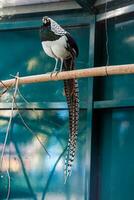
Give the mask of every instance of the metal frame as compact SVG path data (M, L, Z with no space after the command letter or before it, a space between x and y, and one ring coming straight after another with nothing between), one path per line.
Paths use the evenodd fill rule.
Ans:
M34 107L35 111L37 108L37 110L41 110L43 109L48 110L50 109L55 110L59 109L62 110L66 110L68 109L67 106L66 102L53 102L47 103L49 102L30 102L30 105L25 103L18 102L17 104L20 111L21 110L33 110ZM0 105L0 110L10 110L11 108L11 103L7 103L1 102ZM80 109L84 110L87 109L87 103L85 102L81 102L80 105Z
M115 6L118 7L116 6L121 7L122 7L126 5L126 6L134 3L134 0L97 0L94 6L98 8L103 7L105 7L106 2L109 8L110 7L114 7L115 9Z
M18 15L35 14L39 13L38 14L46 12L63 12L68 11L66 12L78 11L83 10L89 12L90 14L94 13L94 14L98 12L100 6L105 6L106 1L104 0L97 1L97 0L70 0L66 1L56 2L34 4L18 6L12 6L1 8L0 9L0 16L7 16ZM114 4L115 0L107 0L107 1L109 8L113 9L114 10L118 7L120 6L120 2L116 2L116 7L112 7L112 4ZM127 2L121 6L125 6L121 8L118 8L119 10L126 7L126 8L130 6L133 7L133 4L134 0L132 0L127 3Z
M97 21L101 21L106 19L115 18L113 17L118 17L125 14L130 14L130 13L134 14L134 5L130 5L128 6L127 6L120 8L110 11L106 12L107 13L98 14L97 17Z
M86 168L85 177L86 177L85 184L85 200L89 200L90 198L90 187L91 179L90 181L91 173L91 155L92 141L91 143L92 137L92 130L93 106L93 78L88 78L88 95L89 93L88 100L87 118L87 129L86 146L86 151L85 164ZM95 15L93 15L91 20L90 29L89 46L89 56L90 60L89 61L89 66L94 67L94 60L95 42L95 35L96 23L96 19Z
M74 0L70 0L68 1L54 2L46 3L32 4L28 5L14 6L5 7L0 9L0 16L5 16L5 15L9 16L12 15L29 14L42 13L47 12L51 12L55 11L55 12L59 11L68 10L74 10L81 9L81 6Z
M94 109L102 109L117 108L123 108L130 107L134 107L134 100L133 98L131 99L116 100L111 100L99 101L95 101L94 104Z

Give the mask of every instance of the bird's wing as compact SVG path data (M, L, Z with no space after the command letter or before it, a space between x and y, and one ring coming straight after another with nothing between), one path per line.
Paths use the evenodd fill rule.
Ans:
M64 34L66 35L67 39L67 45L66 49L70 52L71 52L71 53L73 57L77 57L79 53L79 50L77 45L75 41L71 36L69 33Z

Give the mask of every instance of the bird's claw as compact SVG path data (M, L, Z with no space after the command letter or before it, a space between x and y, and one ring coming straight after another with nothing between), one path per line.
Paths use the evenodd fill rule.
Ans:
M57 73L55 72L57 71L54 71L50 73L50 77L52 78L53 74Z
M57 71L55 75L56 76L61 72L59 71Z
M51 79L53 75L57 76L59 72L60 74L60 71L59 71L54 71L50 73L50 75Z

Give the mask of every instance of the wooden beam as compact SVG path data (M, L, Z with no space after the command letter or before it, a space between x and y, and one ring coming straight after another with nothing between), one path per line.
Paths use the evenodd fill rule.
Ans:
M19 77L19 85L24 84L28 84L41 82L56 81L67 79L82 78L90 77L103 76L127 74L134 74L134 64L129 64L127 65L120 65L110 66L106 66L91 68L77 70L60 72L56 74L56 73L53 74L49 73L38 75L27 76L23 77ZM14 84L16 79L14 77L13 79L4 80L3 79L1 84L0 82L0 87L2 87L2 89L5 85L6 87L13 86Z

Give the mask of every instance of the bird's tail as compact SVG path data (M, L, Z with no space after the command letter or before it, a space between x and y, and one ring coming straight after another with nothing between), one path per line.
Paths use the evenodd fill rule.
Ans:
M64 169L65 177L65 183L69 175L71 175L72 167L76 152L77 138L78 130L79 112L79 94L78 81L75 79L71 79L69 80L64 80L64 88L67 101L69 113L69 127L70 131L69 136L67 150L67 152L65 160L65 171ZM64 61L63 70L67 71L75 69L74 68L74 62L71 60L73 59L68 59Z

